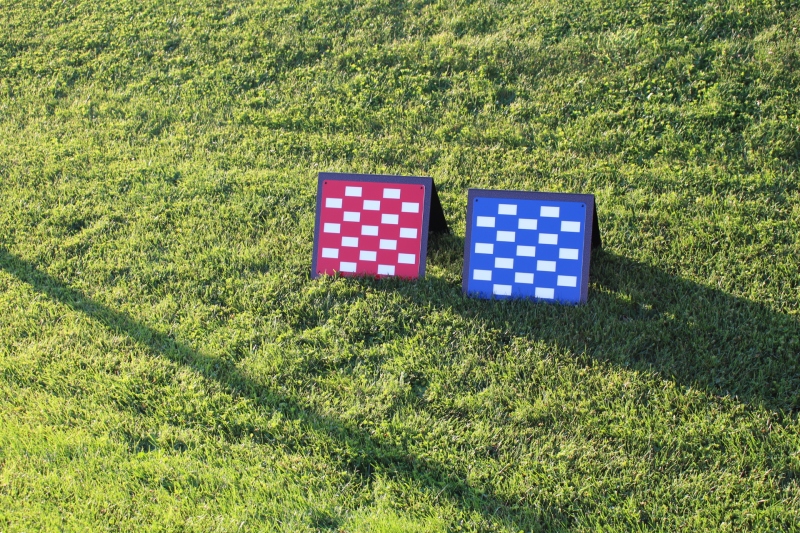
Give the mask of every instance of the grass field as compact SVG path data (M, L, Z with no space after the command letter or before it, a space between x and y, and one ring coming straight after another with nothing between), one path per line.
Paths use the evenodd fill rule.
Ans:
M0 0L0 531L9 531L782 531L800 531L800 5L797 1L757 0L650 2L629 0L505 1L277 0L254 2ZM460 293L465 207L468 187L595 193L605 248L594 254L588 304L579 307L466 299ZM431 240L427 278L416 282L309 277L316 187L319 170L433 176L453 232Z

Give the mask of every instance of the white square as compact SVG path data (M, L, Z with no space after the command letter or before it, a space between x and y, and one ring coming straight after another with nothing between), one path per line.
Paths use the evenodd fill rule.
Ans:
M538 226L538 219L530 219L520 218L518 222L518 229L536 230Z
M416 238L418 233L416 228L400 228L400 238Z
M559 275L557 278L557 285L559 286L572 287L576 287L577 283L577 276L569 276Z
M534 280L534 273L530 273L516 272L515 275L515 282L523 284L533 284Z
M515 242L515 232L511 231L497 231L496 240L502 242Z
M370 251L362 250L359 255L359 259L363 261L376 261L377 252L373 251Z
M475 253L480 254L493 254L493 243L475 243Z
M344 214L343 219L344 221L355 222L359 222L360 220L360 212L351 212L345 211Z
M395 266L393 265L378 265L377 273L380 275L394 275L395 273Z
M402 212L414 213L418 213L420 204L419 203L411 202L403 202L402 205Z
M341 262L340 265L340 271L343 272L349 272L351 273L356 272L356 263L352 262Z
M526 257L535 257L535 246L528 246L518 245L516 253L517 256Z
M537 263L537 271L556 272L556 262L554 261L539 260Z
M560 207L550 206L542 206L540 209L540 216L545 217L558 218L560 215Z
M324 226L323 231L326 233L340 233L340 224L336 223L325 223Z
M574 221L561 221L561 232L569 232L580 233L580 222Z
M386 224L398 224L399 219L399 215L393 214L382 214L381 221L381 223Z
M360 197L362 196L362 187L347 186L345 190L345 195L347 196Z
M380 210L380 201L374 200L365 200L363 204L363 209L366 210L372 211L376 211Z
M512 292L512 285L506 285L494 284L493 287L493 294L500 296L510 296Z
M326 198L326 200L325 207L330 208L341 208L342 206L342 199L340 198Z
M473 280L482 281L491 281L492 275L492 270L485 270L475 269L473 272Z
M356 237L343 237L342 240L342 246L345 247L358 247L358 238Z
M377 236L378 234L378 226L364 225L362 228L361 234L367 236Z
M558 241L558 234L539 233L539 244L547 244L556 245Z
M383 190L383 198L388 199L399 199L400 197L401 190L399 189L387 188Z
M477 217L476 225L479 227L495 227L495 217L481 216Z
M495 268L509 269L513 269L514 260L511 258L504 258L496 257L495 260Z
M513 204L499 204L498 209L498 214L503 215L517 215L517 205Z
M381 239L380 242L380 249L392 250L396 250L397 245L397 241L396 240L386 239Z
M554 288L549 288L535 287L535 298L554 299Z
M323 248L322 251L322 257L325 258L338 258L339 253L338 255L339 250L335 248Z
M416 259L416 258L415 254L407 254L401 253L399 254L398 255L398 263L403 264L414 264Z
M559 248L559 259L564 259L577 260L579 256L579 249L563 248Z

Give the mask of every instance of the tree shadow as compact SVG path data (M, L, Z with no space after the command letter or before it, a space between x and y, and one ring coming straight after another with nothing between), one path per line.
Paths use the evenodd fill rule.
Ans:
M672 275L662 270L597 248L592 257L589 302L580 306L544 304L526 300L462 300L454 310L464 315L485 320L510 342L514 337L526 337L566 347L572 352L633 369L654 372L681 385L695 388L717 396L728 396L754 406L761 406L782 416L795 416L800 408L800 320L755 302ZM462 256L464 239L449 235L434 240L437 251L428 257L435 263L449 264L457 254ZM452 291L460 291L462 287L450 285Z
M281 413L287 420L296 421L309 430L327 435L338 443L336 457L329 458L339 466L369 483L378 472L391 478L420 485L436 500L449 500L455 507L501 521L515 530L528 529L555 531L566 531L571 517L554 505L528 509L485 488L478 490L467 483L467 471L460 467L441 463L415 455L404 445L371 434L358 427L324 415L294 399L270 389L244 375L231 360L211 356L192 349L173 338L135 320L125 313L117 311L97 302L26 261L0 247L0 268L49 298L82 313L116 333L124 334L156 355L191 368L205 378L219 382L233 395L251 399L264 408ZM230 439L252 438L254 427L226 427L225 436ZM322 521L315 520L314 528L339 530L335 519L326 515ZM302 443L279 443L291 453L304 453ZM262 443L271 440L256 432Z
M429 309L446 308L464 317L482 322L498 336L490 341L499 349L519 338L550 343L593 358L632 369L658 373L665 378L716 395L729 396L755 406L761 406L783 416L796 416L800 403L798 320L760 304L692 282L618 255L598 250L593 255L589 303L579 306L552 305L523 300L498 301L473 299L462 296L460 283L430 276L412 285L391 280L350 280L382 291L401 290L405 299ZM368 484L379 474L420 486L437 500L446 499L457 508L505 523L513 529L568 530L574 518L554 504L530 509L484 485L479 489L468 484L468 473L464 466L442 463L414 454L408 446L333 417L323 415L301 400L286 396L244 375L230 359L214 357L192 349L173 338L97 302L0 247L0 267L40 293L81 313L148 348L153 354L181 364L224 386L232 395L244 397L338 443L336 456L329 459ZM430 261L451 267L463 253L463 238L445 235L433 239ZM272 440L250 427L225 427L227 439L253 438L267 443ZM302 442L279 443L289 451L304 453Z

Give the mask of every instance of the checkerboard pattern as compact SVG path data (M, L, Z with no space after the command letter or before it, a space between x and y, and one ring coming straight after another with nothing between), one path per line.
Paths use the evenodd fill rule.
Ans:
M426 185L405 183L335 180L322 180L320 209L318 227L315 275L339 273L345 275L397 276L407 278L419 278L422 250Z
M584 274L583 267L586 241L587 205L585 201L559 201L544 199L525 199L512 195L508 197L470 195L471 215L469 221L468 241L465 245L465 292L470 295L486 298L532 298L573 303L580 303Z

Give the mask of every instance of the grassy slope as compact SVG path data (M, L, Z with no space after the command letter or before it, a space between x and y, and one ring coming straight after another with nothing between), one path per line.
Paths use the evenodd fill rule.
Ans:
M800 9L795 1L640 2L502 2L286 1L198 5L190 2L0 2L0 429L0 530L63 529L189 530L502 531L529 530L795 530L800 520L800 272ZM596 193L606 248L594 257L589 303L581 308L465 300L459 292L467 187L495 187ZM309 280L316 172L322 170L432 175L455 234L433 241L424 281Z

